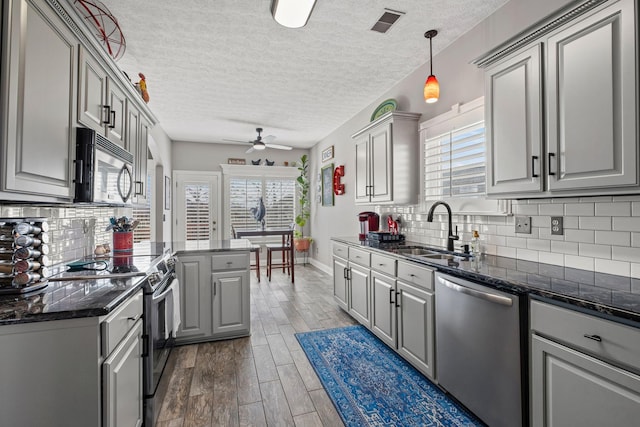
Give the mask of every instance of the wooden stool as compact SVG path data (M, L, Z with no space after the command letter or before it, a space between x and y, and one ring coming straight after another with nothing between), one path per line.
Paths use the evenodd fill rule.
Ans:
M282 267L282 272L284 273L286 267L287 273L289 276L291 273L291 264L293 261L292 257L290 256L291 252L291 245L290 236L282 236L282 240L281 244L266 244L267 252L267 277L270 282L271 278L272 267ZM274 252L281 252L282 261L279 263L273 263L272 257Z

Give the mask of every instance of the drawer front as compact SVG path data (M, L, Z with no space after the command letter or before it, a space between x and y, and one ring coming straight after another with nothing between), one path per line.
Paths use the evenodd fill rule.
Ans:
M389 257L377 254L378 253L371 253L371 268L376 271L381 272L390 276L396 276L396 259Z
M250 263L249 252L243 253L232 254L226 253L218 255L212 255L211 258L212 271L229 270L238 270L245 269L249 268L249 261Z
M534 300L531 304L531 329L538 333L565 343L569 346L583 350L593 355L616 363L620 363L640 372L640 329L610 321L572 310Z
M434 290L434 283L433 281L434 271L416 264L402 261L398 261L397 269L398 269L397 275L398 279L422 288L429 290Z
M333 255L346 259L348 258L348 246L344 244L333 242Z
M143 309L143 294L141 290L137 294L130 298L122 304L101 323L101 332L103 348L105 352L102 356L106 357L111 353L134 325L138 319L142 317Z
M370 260L371 256L370 252L353 247L349 247L349 254L348 259L352 262L363 266L370 267Z

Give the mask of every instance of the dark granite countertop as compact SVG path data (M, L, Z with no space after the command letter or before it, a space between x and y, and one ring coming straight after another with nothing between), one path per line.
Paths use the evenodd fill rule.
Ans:
M416 256L398 254L397 246L387 245L382 248L374 248L366 241L361 241L357 238L345 237L333 237L332 240L351 245L366 247L371 250L424 264L443 272L462 278L482 283L490 287L510 293L526 294L568 304L614 320L625 322L640 322L640 279L571 268L484 254L478 260L474 258L449 260L430 259ZM427 246L417 242L405 242L404 246Z
M173 250L176 255L193 253L206 252L231 251L247 251L251 249L251 242L247 239L230 239L232 240L205 241L173 242L172 247Z

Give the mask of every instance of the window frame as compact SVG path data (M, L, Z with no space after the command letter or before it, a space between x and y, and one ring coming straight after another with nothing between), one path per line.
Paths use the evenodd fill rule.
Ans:
M436 200L426 198L425 193L426 184L425 165L424 159L425 155L425 141L472 125L484 121L484 96L463 104L458 103L452 106L449 111L419 124L420 146L420 191L419 200L420 210L426 212ZM453 213L469 215L511 215L511 200L504 200L490 199L485 195L479 196L466 196L444 197L439 199L449 204ZM486 164L488 160L485 153L485 174L486 172Z
M227 239L231 238L230 232L231 227L230 218L230 182L232 178L249 179L254 179L259 178L262 182L262 190L264 191L265 180L276 179L290 180L294 181L294 199L293 203L294 213L294 219L298 209L298 200L299 196L295 182L300 173L296 167L284 166L266 166L221 164L220 166L223 172L224 204L223 221L224 225L223 236Z

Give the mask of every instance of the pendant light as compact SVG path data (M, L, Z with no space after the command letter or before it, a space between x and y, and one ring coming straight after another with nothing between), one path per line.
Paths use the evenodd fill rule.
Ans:
M433 73L432 58L432 38L438 34L437 30L428 30L424 35L424 37L429 39L430 45L430 74L426 80L424 87L424 98L426 103L434 103L438 100L439 96L439 85L438 81Z

